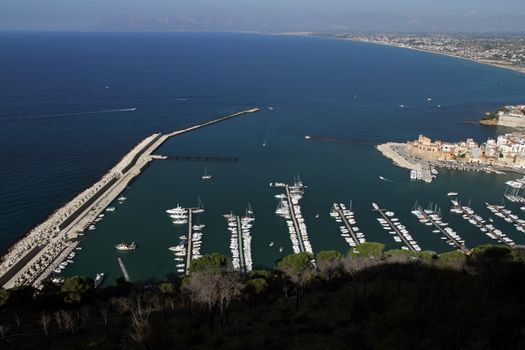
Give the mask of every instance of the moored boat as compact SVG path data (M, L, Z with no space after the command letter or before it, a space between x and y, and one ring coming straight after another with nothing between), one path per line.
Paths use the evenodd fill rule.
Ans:
M134 242L130 243L132 244L124 243L120 243L115 246L116 249L122 251L126 251L135 250L136 248L136 243Z

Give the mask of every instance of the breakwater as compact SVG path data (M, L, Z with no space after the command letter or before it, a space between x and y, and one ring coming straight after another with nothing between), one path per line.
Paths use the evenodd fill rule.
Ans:
M258 112L259 108L253 108L218 118L193 126L167 134L154 134L144 139L119 161L114 167L92 186L76 196L42 223L34 228L19 241L12 246L2 258L0 264L0 282L3 287L10 288L22 285L33 285L38 287L41 281L48 276L61 261L60 258L64 252L72 249L78 242L78 235L86 229L106 207L110 205L118 196L142 171L153 159L152 153L168 139L177 135L189 132L248 113Z

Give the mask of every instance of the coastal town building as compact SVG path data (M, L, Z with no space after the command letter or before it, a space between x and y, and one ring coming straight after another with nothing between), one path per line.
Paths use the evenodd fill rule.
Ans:
M512 133L501 135L496 139L487 139L484 143L479 144L472 139L469 139L453 143L440 140L432 140L424 135L420 135L417 140L407 142L408 149L411 155L417 158L428 161L453 161L465 163L508 167L525 168L525 133Z

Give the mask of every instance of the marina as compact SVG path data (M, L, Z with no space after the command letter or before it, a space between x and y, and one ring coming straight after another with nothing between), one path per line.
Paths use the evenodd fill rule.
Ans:
M451 200L452 205L451 212L460 215L467 221L471 224L477 227L482 232L487 236L492 239L504 244L512 248L516 243L500 230L496 228L492 223L487 223L485 219L475 213L473 209L470 207L470 203L468 206L461 206L455 198Z
M387 230L393 237L396 242L404 244L401 248L404 250L409 250L413 252L418 252L422 250L417 243L410 234L404 225L402 225L396 217L394 212L381 209L376 203L372 203L373 210L380 214L381 218L377 218L377 220L384 230Z
M431 209L432 205L429 205L429 209L423 209L417 202L412 210L412 214L416 216L420 223L424 224L428 226L433 226L433 233L439 233L442 235L442 239L446 240L446 243L452 246L455 246L466 254L470 254L470 249L465 246L465 242L462 237L453 230L453 229L447 225L449 224L442 221L441 212L440 210Z
M284 188L286 194L279 194L275 197L279 199L279 205L276 210L276 214L284 218L287 224L294 253L306 252L314 254L308 237L307 228L301 212L299 201L304 194L305 187L301 180L297 179L292 186L284 183L270 183L270 187L277 188Z
M230 256L230 232L224 229L222 214L230 211L242 215L246 203L250 201L257 210L257 223L251 231L253 260L256 266L271 267L276 260L293 252L287 223L273 213L277 203L267 184L276 179L287 179L299 172L310 187L300 204L312 244L317 251L333 249L346 253L349 245L342 240L333 218L326 215L335 200L349 202L344 198L352 198L357 225L366 235L366 241L386 243L386 249L397 248L397 243L378 229L375 212L369 210L369 203L377 199L383 207L392 209L422 247L440 252L455 249L439 239L441 235L421 234L426 229L409 213L413 203L424 198L448 209L443 193L454 190L473 200L473 209L486 218L484 202L499 203L505 189L503 183L516 177L511 173L499 176L482 172L462 172L439 168L439 177L430 184L409 180L409 171L394 166L371 146L387 140L411 140L423 131L438 138L486 140L497 133L492 129L458 123L458 118L487 109L482 101L505 101L516 91L522 95L523 79L473 66L471 70L456 69L457 63L442 63L443 71L450 71L452 77L427 75L428 68L441 62L424 63L426 57L408 57L404 67L417 69L420 74L397 85L360 78L334 82L337 91L327 86L344 69L362 71L365 62L357 61L355 66L325 64L319 68L325 74L311 84L300 84L302 94L285 93L269 78L278 67L266 64L264 73L239 85L227 83L225 76L213 80L217 87L211 96L202 96L202 86L184 87L187 91L177 90L178 75L164 85L158 85L155 78L147 88L154 93L143 101L133 101L132 96L142 96L145 87L129 84L130 98L119 101L77 98L77 106L62 106L63 109L104 110L104 104L120 103L139 108L133 113L76 118L75 122L85 130L85 135L72 150L79 157L62 157L80 136L70 129L50 123L50 129L62 130L49 138L63 142L53 144L56 158L49 159L49 169L59 169L44 175L73 185L39 191L33 184L45 184L34 169L45 171L48 166L31 159L27 174L34 174L14 183L13 178L3 181L18 192L3 199L7 220L2 233L15 237L30 230L21 223L32 225L43 221L50 208L58 208L96 181L139 141L155 132L167 133L179 126L198 124L203 116L249 108L246 103L275 106L275 110L264 109L253 117L241 118L166 142L151 155L239 157L239 163L155 160L117 196L127 200L108 203L115 211L96 223L97 215L90 222L95 229L79 232L78 245L83 248L61 273L64 277L76 275L93 276L102 271L106 273L104 285L113 283L120 273L116 260L121 253L113 247L120 242L137 242L138 248L122 257L134 280L160 279L174 272L174 258L168 247L178 245L180 236L188 236L186 224L172 224L163 211L179 202L192 207L197 194L203 195L207 210L201 218L206 225L201 254L219 253ZM492 242L462 218L453 216L448 223L466 239L469 247ZM304 142L305 134L315 141L316 135L337 140L352 140L348 143L320 142ZM505 229L501 226L516 243L523 243L525 236L511 228ZM431 108L424 102L429 95L444 108L440 112ZM167 90L178 96L188 95L188 101L170 103ZM462 92L451 95L443 92L443 81ZM214 178L210 181L201 181L205 164ZM51 114L61 106L42 106L42 114ZM340 51L352 56L351 44L343 42ZM66 241L56 247L56 256L73 242ZM298 61L281 57L286 68ZM68 258L69 252L57 259L56 268ZM346 104L348 91L359 96ZM193 72L203 82L210 74ZM295 79L285 79L291 87L300 86ZM34 140L16 143L13 136L11 144L31 144ZM3 242L6 248L14 242L7 237ZM27 125L22 124L18 135L24 135ZM366 59L382 60L372 52ZM5 168L22 166L8 161ZM483 91L467 92L480 86L486 87ZM366 110L376 118L363 118ZM256 95L247 86L257 86ZM403 96L391 92L407 91ZM23 192L34 192L23 198ZM91 151L98 148L104 148L97 153ZM380 174L387 180L378 181ZM368 95L363 89L375 92ZM326 50L333 44L326 42Z
M330 212L330 216L334 218L336 222L343 225L339 227L341 232L341 235L350 246L353 247L357 246L359 244L366 242L364 234L360 232L358 227L356 226L356 222L354 216L354 212L352 212L352 207L351 203L348 209L347 209L344 203L333 203L332 208Z

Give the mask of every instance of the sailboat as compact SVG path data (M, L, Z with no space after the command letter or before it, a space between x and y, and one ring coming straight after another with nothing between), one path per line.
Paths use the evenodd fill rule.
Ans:
M212 175L207 173L207 167L205 167L205 171L203 176L202 174L202 179L205 180L211 179L212 177Z
M197 208L192 210L193 211L191 212L196 214L204 212L204 207L200 198L199 196L198 199L198 206Z
M246 215L240 220L244 223L247 223L255 220L255 217L250 203L248 203L248 207L246 211Z

